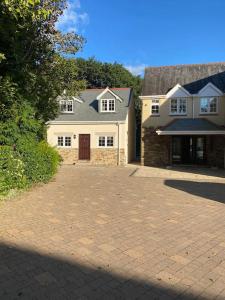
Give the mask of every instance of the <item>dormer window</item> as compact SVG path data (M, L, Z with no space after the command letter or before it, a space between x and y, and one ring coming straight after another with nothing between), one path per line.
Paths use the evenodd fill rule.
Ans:
M173 115L185 115L187 112L187 99L185 98L172 98L170 103L170 114Z
M73 100L60 100L60 112L63 113L72 113L73 111Z
M101 102L101 111L104 112L115 112L115 99L102 99Z
M200 100L200 113L202 114L206 114L217 113L218 111L218 97L201 97Z

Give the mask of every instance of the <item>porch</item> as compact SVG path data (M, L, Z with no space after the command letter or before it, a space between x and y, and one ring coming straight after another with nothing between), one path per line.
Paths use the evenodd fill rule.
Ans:
M151 166L185 165L209 166L213 167L224 168L225 156L225 128L217 125L207 120L207 119L200 118L198 119L177 119L172 122L163 128L152 130L145 128L144 135L144 145L142 153L142 165Z

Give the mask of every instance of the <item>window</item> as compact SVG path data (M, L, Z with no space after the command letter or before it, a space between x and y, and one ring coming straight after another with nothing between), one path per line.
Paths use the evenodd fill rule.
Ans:
M58 136L58 147L71 147L71 137L67 136Z
M175 99L171 99L171 108L170 110L171 114L178 115L182 115L186 114L187 110L187 102L186 98L173 98Z
M210 113L217 113L218 103L217 105L218 99L217 97L203 97L205 98L200 98L200 113L207 113L205 114Z
M102 99L101 102L101 111L104 112L115 112L115 99Z
M107 147L113 147L113 137L112 136L108 136L107 139Z
M73 100L60 100L60 111L63 113L68 113L73 112Z
M114 137L112 136L99 136L98 141L98 146L101 147L113 147L114 145Z
M159 100L155 99L152 100L151 111L152 115L159 115Z

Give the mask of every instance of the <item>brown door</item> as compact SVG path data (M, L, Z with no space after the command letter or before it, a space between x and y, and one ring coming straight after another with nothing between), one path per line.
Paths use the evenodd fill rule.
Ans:
M90 134L80 134L79 137L79 160L90 160Z

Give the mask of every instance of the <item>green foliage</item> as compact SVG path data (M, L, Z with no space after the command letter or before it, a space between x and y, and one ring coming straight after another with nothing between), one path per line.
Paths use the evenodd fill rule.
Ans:
M13 151L12 147L4 146L0 146L0 194L6 194L9 190L14 189L19 189L25 187L27 183L25 174L24 165L23 161L21 159L15 151Z
M63 54L74 54L82 48L84 42L84 38L74 33L64 34L56 30L55 25L56 22L66 6L66 0L4 0L0 2L0 65L1 83L6 85L7 82L17 88L17 97L14 97L14 103L20 101L26 101L36 108L37 116L46 121L55 117L58 113L57 106L56 97L60 94L68 87L67 78L61 76L61 62L59 62L58 53ZM3 100L5 106L10 106L12 99L7 93L0 94L0 104ZM79 83L76 76L76 83L73 84L73 90L76 86L76 92L83 88L83 82Z
M16 150L19 154L24 164L24 172L29 183L36 182L48 182L55 173L56 173L58 165L60 161L60 157L57 151L48 145L45 141L37 142L31 139L27 138L23 138L19 140L16 146Z

